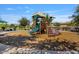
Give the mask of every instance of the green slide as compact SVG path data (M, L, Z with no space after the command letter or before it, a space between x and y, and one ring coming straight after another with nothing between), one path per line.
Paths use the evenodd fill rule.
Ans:
M40 27L40 24L38 24L32 29L31 33L33 33L39 31Z

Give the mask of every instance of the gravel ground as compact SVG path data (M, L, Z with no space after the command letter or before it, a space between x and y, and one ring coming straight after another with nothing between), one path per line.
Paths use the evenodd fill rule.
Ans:
M49 51L41 50L37 50L34 48L20 48L14 47L7 45L1 44L0 42L0 54L79 54L79 50L77 51L72 50L70 51L57 51L59 50L55 51ZM5 33L1 33L1 38L2 38L2 34L3 34ZM20 40L19 37L18 39ZM41 46L44 44L40 45ZM14 37L13 39L15 39ZM46 45L45 43L44 45ZM15 33L14 32L14 34L15 34ZM65 33L65 35L66 35L66 34ZM42 35L42 37L43 37L43 36ZM22 38L21 37L21 39L22 39ZM1 40L2 40L3 39L1 39ZM10 41L10 43L11 43L11 42ZM56 44L57 44L57 43L56 42Z
M79 54L79 51L73 51L75 50L67 51L49 51L41 50L37 50L33 48L29 49L31 48L23 48L13 47L8 45L0 44L0 54Z
M20 48L14 47L14 48L6 50L1 54L78 54L79 52L73 50L71 51L51 51L39 50L32 49L26 48Z
M5 45L0 43L0 54L1 54L5 51L7 51L12 48L14 47L7 45Z

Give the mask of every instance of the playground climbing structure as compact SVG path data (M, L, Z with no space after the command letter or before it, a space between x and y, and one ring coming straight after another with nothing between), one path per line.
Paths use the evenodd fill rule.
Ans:
M47 33L47 26L49 26L52 20L52 17L45 13L37 12L39 13L35 13L32 17L33 21L32 27L33 25L31 33L37 32L38 33L43 33L41 34L45 33L43 34Z

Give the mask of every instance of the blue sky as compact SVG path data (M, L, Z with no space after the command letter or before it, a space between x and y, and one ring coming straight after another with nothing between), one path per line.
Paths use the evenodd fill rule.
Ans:
M50 15L55 17L56 18L52 21L55 22L67 22L71 20L70 18L69 20L69 16L71 16L75 10L75 9L77 5L75 4L0 4L0 16L1 18L9 23L18 23L19 19L22 17L27 17L31 22L32 20L32 15L37 12L44 12L49 14Z

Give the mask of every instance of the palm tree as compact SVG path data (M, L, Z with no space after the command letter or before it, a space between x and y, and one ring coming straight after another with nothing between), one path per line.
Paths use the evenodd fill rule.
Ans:
M51 21L56 17L50 16L48 14L46 15L46 19L49 23L53 22Z

